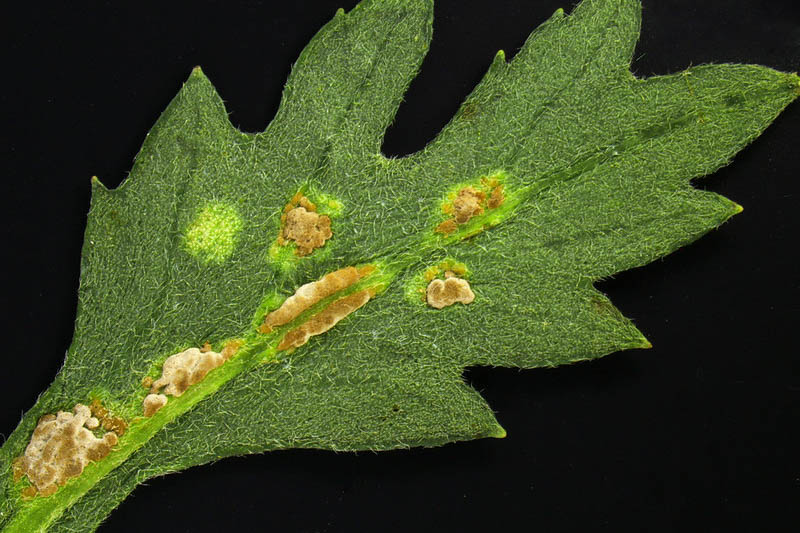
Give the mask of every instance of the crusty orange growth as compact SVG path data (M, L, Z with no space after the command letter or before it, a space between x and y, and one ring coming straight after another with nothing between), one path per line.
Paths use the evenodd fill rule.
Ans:
M105 430L115 432L118 436L122 436L127 429L128 425L123 418L115 416L105 407L102 404L99 399L95 398L92 402L89 407L93 417L97 418L102 426Z
M448 235L456 231L458 226L454 219L447 219L438 225L435 231L444 235Z
M333 302L323 310L312 317L300 326L288 332L277 347L278 351L294 348L304 345L310 337L321 334L329 330L345 317L368 302L375 294L372 289L366 289L354 293Z
M62 411L55 415L46 415L40 419L20 463L22 470L36 489L28 492L28 496L33 496L36 491L43 496L51 495L70 478L78 476L89 463L104 458L118 442L117 433L107 432L99 439L90 431L99 427L99 420L93 416L88 406L77 403L74 408L74 414Z
M239 348L243 345L243 341L238 339L234 339L227 342L224 347L221 353L222 357L226 360L230 359L234 355L238 352Z
M16 482L20 480L25 474L24 457L21 456L16 458L12 461L12 469L13 481Z
M503 185L498 185L493 188L489 198L487 204L490 209L493 209L498 207L504 202L505 198L503 190Z
M302 313L323 299L352 285L365 276L373 272L375 267L368 265L360 268L348 267L328 273L319 280L301 285L293 295L287 298L279 308L267 314L263 323L259 329L263 333L269 333L275 327L289 323Z
M284 240L293 240L297 243L296 253L299 257L311 254L314 249L324 246L326 240L332 238L331 221L327 215L320 215L313 211L310 211L301 206L292 209L287 213L281 235Z
M444 279L435 279L429 283L426 293L427 304L432 307L439 309L452 305L458 302L465 304L469 304L474 300L475 296L467 280L455 277L452 275Z
M481 205L485 199L486 194L471 187L465 187L458 191L456 198L452 201L453 211L453 217L456 223L463 224L470 220L472 217L483 213L483 209Z
M461 187L449 203L445 203L442 207L443 212L450 217L439 224L434 231L445 235L449 235L457 230L459 225L467 224L473 217L483 214L486 209L494 209L500 206L505 200L503 186L498 179L485 177L480 180L480 185Z

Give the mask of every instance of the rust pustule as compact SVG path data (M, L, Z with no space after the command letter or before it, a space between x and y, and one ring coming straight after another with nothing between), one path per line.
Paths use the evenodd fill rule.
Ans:
M113 431L119 436L121 436L126 432L128 425L124 419L113 415L107 408L103 406L101 401L97 398L94 398L89 407L93 417L97 418L101 426L108 431Z
M162 394L153 394L151 393L146 396L143 402L143 413L145 417L151 417L167 403L168 399L166 395Z
M445 274L446 279L435 279L430 282L426 291L426 302L432 307L439 309L452 305L456 303L468 304L474 301L475 296L467 280L456 277L453 272L448 271Z
M277 346L277 350L287 350L302 346L313 336L327 332L341 320L368 302L375 294L375 289L366 289L346 296L333 302L320 312L298 327L288 332Z
M79 476L90 462L101 460L109 454L118 442L118 435L112 430L97 438L92 431L99 427L100 422L86 405L76 404L72 413L60 411L55 415L49 414L42 417L39 421L23 456L15 462L14 473L16 479L19 472L27 476L32 485L23 493L23 497L30 498L38 494L48 496L54 493L71 478Z
M325 242L332 237L331 220L327 215L321 215L317 213L316 205L303 195L299 191L284 208L281 218L281 228L278 240L279 245L286 245L290 241L294 241L297 245L295 252L298 256L306 256L312 253L315 249L324 246Z
M488 199L487 204L490 209L494 209L500 206L505 201L505 196L503 190L503 185L501 184L494 187Z
M305 311L323 299L347 288L374 271L375 267L370 264L359 268L350 266L328 273L319 280L301 285L293 295L287 298L279 308L267 314L259 329L260 333L269 333L276 327L287 324L296 318Z
M482 205L486 197L485 193L472 187L465 187L458 191L456 198L452 201L453 211L453 218L457 224L463 224L467 222L473 217L481 214L484 212Z
M504 186L497 178L482 177L480 183L473 186L466 186L459 189L455 194L450 196L451 200L442 205L442 212L450 217L438 224L434 231L447 236L457 231L459 226L468 223L472 218L482 215L488 210L496 209L505 201Z
M189 387L203 380L210 371L222 365L235 354L242 344L241 340L232 340L227 343L221 353L214 352L209 345L202 348L193 347L168 357L162 367L162 375L150 385L150 393L143 399L143 416L148 417L152 416L168 402L167 396L179 397L184 394Z

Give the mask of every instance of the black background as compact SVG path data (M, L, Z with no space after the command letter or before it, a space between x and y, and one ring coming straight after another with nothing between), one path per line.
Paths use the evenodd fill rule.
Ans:
M465 376L494 407L509 437L406 451L352 454L295 450L227 460L147 482L115 511L100 531L131 531L167 527L174 531L208 531L240 527L276 531L548 531L797 530L800 489L799 445L800 379L796 340L800 292L796 254L800 104L795 104L730 166L697 185L726 195L744 206L745 212L698 242L652 265L622 274L599 285L656 346L652 350L617 353L597 361L549 370L469 369ZM288 70L305 44L338 7L352 8L354 0L299 2L200 2L152 7L132 2L32 4L4 15L0 25L0 171L3 203L2 234L3 277L0 433L8 434L57 372L72 336L80 252L92 174L113 188L124 178L146 133L195 65L201 65L227 104L233 124L246 131L262 130L275 112ZM485 70L497 49L515 52L531 30L564 3L558 1L502 0L475 2L439 0L431 49L387 137L383 152L399 156L422 148L445 124ZM794 0L644 0L643 32L633 69L638 76L667 73L705 62L759 63L787 71L800 70L800 4Z

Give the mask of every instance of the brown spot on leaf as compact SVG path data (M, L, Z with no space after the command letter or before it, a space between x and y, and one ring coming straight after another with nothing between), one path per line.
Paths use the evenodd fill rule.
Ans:
M442 211L451 217L437 225L434 231L447 236L456 231L460 225L468 223L472 218L484 214L487 209L494 209L500 206L505 200L504 187L496 177L484 177L474 186L466 186L459 189L451 201L442 205Z
M483 213L483 209L481 205L485 199L485 193L477 190L472 187L465 187L458 192L456 197L452 202L454 214L453 217L457 224L463 224L467 222L473 217Z
M345 317L368 302L375 293L373 289L367 289L351 294L333 302L320 312L313 316L306 322L286 334L276 350L286 350L299 347L305 344L311 336L319 335L329 330Z
M490 209L494 209L500 206L504 202L505 198L503 191L503 185L496 185L492 190L491 194L488 199L487 204Z
M21 456L16 458L12 462L12 466L13 478L14 482L19 481L25 474L24 461L24 457Z
M93 417L97 419L104 429L115 432L118 436L122 436L126 432L128 425L123 418L114 416L107 408L103 406L101 401L96 397L89 406Z
M305 311L323 299L352 285L375 270L375 266L368 265L358 268L350 266L328 273L319 280L301 285L293 295L287 298L279 308L267 314L263 323L258 330L263 333L269 333L274 328L289 323Z
M226 359L219 353L211 351L203 352L193 347L167 358L163 364L161 377L152 383L151 394L159 394L164 387L164 394L179 397L192 385L202 380L212 370L222 365Z
M284 246L293 240L296 244L295 254L299 256L306 256L312 253L315 249L324 246L325 242L332 237L331 220L327 215L319 215L315 204L298 191L284 207L281 218L281 228L277 240L278 245Z
M439 224L435 230L435 232L444 234L446 236L456 231L458 225L454 219L448 219Z
M227 360L234 356L238 351L243 344L243 340L235 339L227 342L224 347L221 353L222 357Z
M326 240L332 238L331 221L327 215L320 215L303 207L297 207L287 213L284 227L282 231L282 237L286 240L294 240L297 246L296 255L305 256L311 254L314 249L324 246Z
M23 491L23 497L32 498L38 493L43 496L51 495L70 478L77 477L90 462L100 460L109 454L111 450L118 442L117 434L109 431L99 438L92 433L89 426L97 427L98 420L92 416L92 410L84 404L76 404L72 413L61 411L56 415L49 415L41 418L37 426L21 460L15 461L14 474L16 479L19 472L27 476L32 485Z
M475 296L467 280L455 277L448 277L444 280L440 279L435 279L429 283L426 293L426 298L428 305L437 309L443 308L459 302L463 304L469 304L474 300Z

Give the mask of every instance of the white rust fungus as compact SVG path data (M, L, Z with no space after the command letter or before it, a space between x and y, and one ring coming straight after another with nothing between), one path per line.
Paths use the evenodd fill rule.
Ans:
M100 421L92 415L90 408L82 404L75 404L74 414L60 411L56 415L48 414L40 419L22 458L16 462L15 475L26 474L35 489L26 492L27 497L35 495L36 491L43 496L51 495L70 478L78 476L89 463L104 458L118 442L118 435L112 431L106 432L100 439L90 431L99 427Z
M426 298L428 305L437 309L441 309L459 302L463 304L469 304L474 300L475 296L467 280L455 277L450 271L450 276L446 275L446 279L435 279L430 282L426 291Z
M259 329L263 333L268 333L276 327L287 324L296 318L302 313L323 299L352 285L375 270L374 266L368 265L360 268L356 268L351 266L328 273L319 280L301 285L293 295L287 298L279 308L267 314L263 323Z
M345 317L368 302L375 294L374 289L365 289L339 299L333 302L323 310L298 327L288 332L278 346L277 350L286 350L296 348L305 344L311 336L319 335L329 330Z
M220 366L233 356L242 344L238 339L227 343L221 353L215 352L206 346L201 349L194 347L168 357L163 364L161 377L151 383L150 392L143 401L144 416L150 417L167 403L167 395L179 397L192 385L204 379L210 371Z

